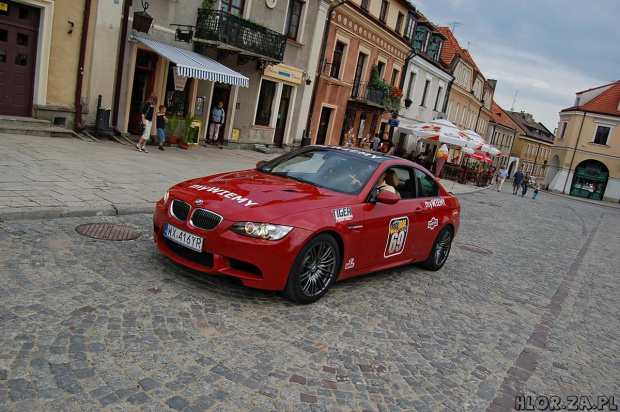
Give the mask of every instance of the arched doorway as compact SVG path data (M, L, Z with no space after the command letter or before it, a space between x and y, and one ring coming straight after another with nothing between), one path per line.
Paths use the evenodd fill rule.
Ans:
M578 164L575 169L571 186L570 195L573 196L588 198L589 185L593 184L595 188L594 192L591 198L595 200L602 200L604 195L605 190L609 176L609 171L606 165L599 161L590 159Z

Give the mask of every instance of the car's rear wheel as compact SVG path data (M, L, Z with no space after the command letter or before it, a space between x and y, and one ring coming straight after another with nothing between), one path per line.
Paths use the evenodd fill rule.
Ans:
M426 261L422 262L422 266L429 270L436 271L443 267L449 255L453 238L453 232L451 226L446 226L441 230L437 236Z
M315 302L323 296L334 281L338 273L340 262L340 252L337 244L335 240L332 236L325 234L321 234L311 239L302 249L297 256L292 267L283 293L291 300L296 302L305 304Z

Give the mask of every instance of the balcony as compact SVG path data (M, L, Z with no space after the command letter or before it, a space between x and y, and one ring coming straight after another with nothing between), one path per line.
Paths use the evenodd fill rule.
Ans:
M197 43L210 48L216 48L218 52L218 58L233 54L239 55L239 63L243 64L250 60L257 60L264 63L278 64L282 62L286 45L286 36L263 26L229 13L217 10L199 9L198 13L196 34Z
M371 86L367 83L354 83L351 90L351 99L364 102L369 103L380 106L383 106L383 102L384 90L381 88Z

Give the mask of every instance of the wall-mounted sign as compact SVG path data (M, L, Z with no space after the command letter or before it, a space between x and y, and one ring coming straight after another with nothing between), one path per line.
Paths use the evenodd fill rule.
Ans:
M8 3L0 2L0 11L6 11L4 12L8 11Z
M277 79L286 81L297 84L301 84L303 77L303 71L281 64L276 65L270 65L266 67L263 71L263 75Z
M178 67L175 66L173 72L175 88L175 90L179 91L183 91L187 80L187 77L179 75L178 72Z
M240 140L239 139L240 133L240 129L236 128L233 128L232 131L231 140L236 141Z

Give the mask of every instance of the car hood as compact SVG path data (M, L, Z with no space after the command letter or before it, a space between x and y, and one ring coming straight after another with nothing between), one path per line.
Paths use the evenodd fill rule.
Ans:
M350 203L356 200L356 196L342 194L290 179L253 170L241 171L226 173L189 180L178 184L172 187L169 192L171 199L180 199L195 207L201 207L217 213L227 219L235 221L249 220L258 221L274 221L280 217L325 207L332 207Z

